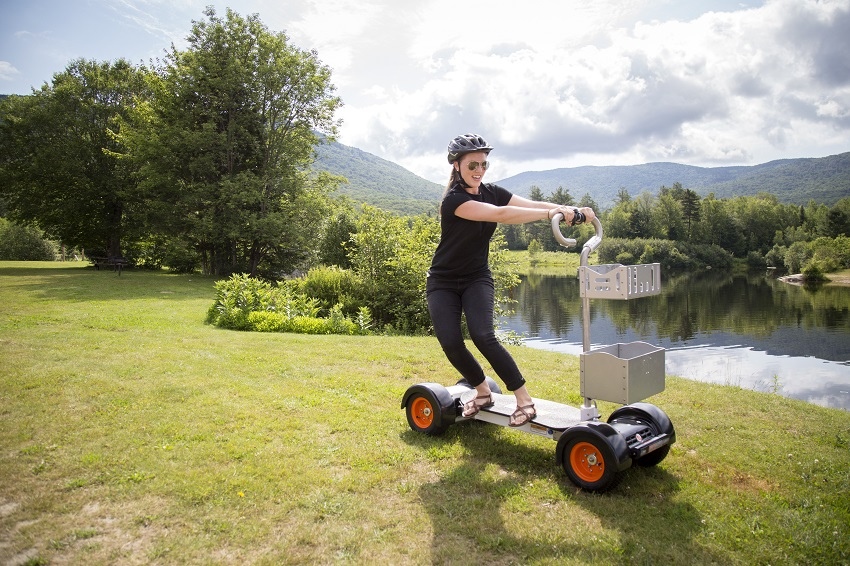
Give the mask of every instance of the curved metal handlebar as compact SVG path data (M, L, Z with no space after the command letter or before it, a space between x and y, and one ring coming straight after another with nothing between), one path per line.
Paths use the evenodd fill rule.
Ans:
M553 216L551 223L553 234L557 242L565 247L570 248L576 245L576 240L572 238L566 238L561 231L560 224L564 217L563 213L558 213ZM581 255L586 256L593 252L601 243L603 235L603 228L598 218L593 218L592 223L595 229L595 235L585 243Z

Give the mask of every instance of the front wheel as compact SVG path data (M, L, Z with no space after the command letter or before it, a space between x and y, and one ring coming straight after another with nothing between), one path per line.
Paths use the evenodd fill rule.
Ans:
M595 492L604 492L614 487L619 479L617 462L612 449L606 438L587 431L579 431L570 435L562 451L562 465L567 475L572 482L584 490Z
M408 423L412 430L429 435L441 435L446 429L440 404L432 392L425 390L415 392L409 396L406 402L406 412Z

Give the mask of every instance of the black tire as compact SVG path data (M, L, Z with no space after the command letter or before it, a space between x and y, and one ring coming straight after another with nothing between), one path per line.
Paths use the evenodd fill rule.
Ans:
M435 436L443 434L448 428L443 417L441 404L431 390L423 389L413 392L407 399L405 405L405 410L408 423L411 429L431 436Z
M575 427L565 433L558 442L564 441L562 449L558 451L561 455L561 463L569 479L576 485L584 490L599 493L607 491L616 486L620 478L617 459L614 450L605 436L583 427Z
M675 440L675 430L670 420L664 412L654 405L646 403L636 403L616 409L608 418L608 423L623 422L641 423L650 427L654 436L667 433L671 438L670 443L634 460L634 464L644 468L656 466L666 458L670 451L671 445Z

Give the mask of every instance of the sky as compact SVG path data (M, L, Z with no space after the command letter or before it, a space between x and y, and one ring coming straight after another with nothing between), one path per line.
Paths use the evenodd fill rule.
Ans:
M0 94L27 94L47 83L77 57L99 61L125 60L148 64L172 45L183 49L193 20L204 20L204 8L211 4L222 17L228 7L242 15L257 14L271 32L285 32L293 47L317 51L319 59L332 70L332 80L343 103L338 141L399 164L422 177L443 184L448 177L447 143L458 134L477 133L494 147L487 181L502 179L522 172L589 165L629 165L663 161L706 167L759 164L777 159L826 156L850 151L850 0L491 0L484 2L419 0L0 0Z

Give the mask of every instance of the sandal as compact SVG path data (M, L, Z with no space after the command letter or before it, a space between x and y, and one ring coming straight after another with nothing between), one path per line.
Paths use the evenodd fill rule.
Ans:
M491 407L495 404L492 398L492 394L487 394L485 395L479 395L465 404L462 415L464 417L471 417L475 415L483 408L487 408ZM487 400L479 404L477 401L486 399Z
M509 424L510 427L519 427L533 420L537 415L535 408L533 403L525 406L517 406L516 410L512 414L510 418L512 420ZM531 412L528 411L529 408Z

